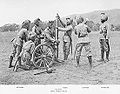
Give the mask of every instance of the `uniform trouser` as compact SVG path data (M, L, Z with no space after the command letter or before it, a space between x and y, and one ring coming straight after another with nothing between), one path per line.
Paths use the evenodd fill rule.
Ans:
M67 60L70 53L70 42L63 42L63 50L64 56L64 60Z
M52 45L49 45L53 48L54 52L54 60L57 60L57 49L54 43L49 43Z
M13 59L16 55L17 58L22 50L23 42L23 41L19 36L18 38L14 38L11 42L13 43L13 48L12 52L10 56L10 57L9 61L10 59L9 64L9 68L12 67L12 63Z
M92 57L91 50L90 46L91 48L90 42L88 43L78 43L76 46L76 53L75 51L77 63L79 64L80 57L82 52L82 49L85 48L85 51L88 58L89 60L89 57ZM90 60L90 62L91 62L91 61Z
M10 54L9 63L9 68L13 67L12 62L14 57L16 56L16 60L17 61L20 54L22 50L22 46L16 45L13 46L13 51L11 55ZM18 62L15 62L15 66L14 64L15 68L17 64L18 66L18 64L21 65L21 62L17 63Z
M22 51L22 46L18 45L13 45L13 50L11 55L10 56L14 58L15 56L18 57L19 56L21 51Z
M101 53L101 59L104 60L104 54L106 51L106 59L109 59L110 47L109 43L109 39L104 40L106 39L100 39L100 43Z

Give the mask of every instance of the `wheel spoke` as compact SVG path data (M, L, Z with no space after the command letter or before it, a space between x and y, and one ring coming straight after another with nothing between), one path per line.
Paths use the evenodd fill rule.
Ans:
M44 53L43 49L43 45L42 44L40 48L41 50L40 49L41 53Z
M52 61L52 57L48 57L47 55L46 60L50 63Z
M42 56L37 56L39 57L35 57L35 60L42 59Z
M46 65L44 66L49 67L49 62L45 59L44 58L45 64Z
M45 56L48 57L52 58L53 56L53 54L49 54Z
M35 54L39 55L37 56L42 55L36 51Z
M46 53L44 54L48 55L51 51L47 49Z
M40 46L39 49L38 49L41 54L43 53L42 48Z
M43 59L43 67L47 66L45 64L45 59Z
M44 60L41 60L40 68L41 67L43 63L44 66Z
M37 66L40 66L42 62L42 59L39 59L36 63Z

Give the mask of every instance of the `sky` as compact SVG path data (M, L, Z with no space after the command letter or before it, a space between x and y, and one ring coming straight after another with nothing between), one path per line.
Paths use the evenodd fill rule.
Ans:
M55 19L56 13L60 13L58 14L62 17L67 16L73 14L80 14L90 12L97 10L103 10L116 9L120 9L120 0L0 0L0 26L9 23L14 23L21 24L24 20L28 19L32 21L37 18L39 17L42 21L52 20Z

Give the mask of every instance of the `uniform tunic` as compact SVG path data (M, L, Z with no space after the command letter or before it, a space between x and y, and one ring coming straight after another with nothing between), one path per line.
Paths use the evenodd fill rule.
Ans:
M80 25L75 26L74 30L75 28L75 32L78 36L78 42L81 43L89 43L90 41L89 37L88 36L88 32L90 31L87 25L83 24L78 24Z
M100 30L99 39L105 39L106 36L106 39L109 39L109 32L110 28L109 30L109 24L107 23L103 23L102 25L101 23Z
M55 40L55 33L53 32L47 27L44 32L45 38L45 42L54 42Z
M77 41L78 39L75 51L76 56L81 56L82 49L85 48L86 54L87 56L91 56L92 55L91 52L90 46L91 48L90 44L90 40L88 34L89 33L92 31L88 28L88 26L82 23L80 25L79 23L76 27L75 25L74 31L75 29L75 33L78 37Z
M23 41L25 41L26 42L28 37L28 33L29 33L27 29L22 29L18 32L16 40L16 44L20 46L23 46Z
M58 29L61 31L64 31L65 32L63 38L63 50L64 56L64 60L68 60L67 59L70 53L70 46L72 49L72 41L71 34L72 36L73 26L71 25L69 25L64 28L59 27ZM72 54L72 50L71 48L71 52Z
M50 44L53 48L55 50L56 50L55 45L53 43L55 40L55 32L53 32L47 27L44 32L45 40L45 42Z
M12 56L15 57L15 54L17 57L20 53L22 49L23 44L24 40L26 42L28 38L28 30L23 28L18 32L17 37L12 40L13 46Z
M32 29L32 33L35 33L36 36L35 43L36 46L40 44L41 44L41 36L42 32L40 27L36 26L35 25Z
M99 40L100 38L100 46L102 51L105 51L109 52L110 50L109 40L110 36L110 31L109 24L105 22L106 23L102 23L100 27Z
M72 39L71 38L72 31L73 29L72 25L68 25L70 26L66 26L65 30L66 28L66 30L63 37L63 41L66 42L71 42Z

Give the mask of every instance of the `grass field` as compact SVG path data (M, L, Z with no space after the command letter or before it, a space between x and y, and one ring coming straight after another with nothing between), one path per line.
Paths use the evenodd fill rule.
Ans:
M14 32L3 32L5 33L0 33L0 84L5 84L9 85L18 84L28 84L26 85L34 84L38 84L42 85L47 84L90 84L94 85L99 84L120 84L120 33L118 32L112 32L111 35L110 43L111 47L110 60L108 63L102 63L95 61L100 58L100 51L98 38L98 34L96 33L91 33L90 36L92 49L93 59L94 59L93 66L94 66L92 70L89 73L89 65L87 60L84 56L84 52L80 63L81 66L78 68L74 67L76 66L75 60L74 62L71 58L74 56L70 56L68 60L68 61L65 62L61 64L57 64L57 65L53 67L56 69L53 73L49 74L45 73L39 75L35 75L33 74L42 71L40 70L32 70L28 71L20 70L17 72L13 72L12 69L10 69L8 68L9 58L8 59L10 52L11 54L12 46L10 42L10 40L17 34ZM63 58L62 49L60 49L60 53L61 52L59 56L61 59ZM77 39L76 41L75 35L73 39L74 39L73 44L76 43ZM61 43L59 48L63 48L62 47L62 43ZM62 39L61 36L60 39Z

